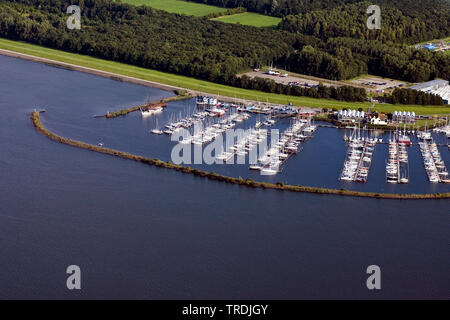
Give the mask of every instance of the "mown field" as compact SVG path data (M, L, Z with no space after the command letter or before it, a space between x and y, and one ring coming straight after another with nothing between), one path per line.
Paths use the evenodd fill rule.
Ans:
M21 42L13 41L0 38L0 49L4 49L44 58L100 70L150 81L207 93L214 95L219 95L228 97L259 101L268 101L273 103L286 104L291 103L296 106L316 108L334 108L338 109L347 108L356 109L360 108L367 109L370 105L368 102L360 103L343 102L329 99L317 99L305 97L288 96L284 95L267 93L254 90L242 89L187 77L134 66L116 62L95 58L88 56L70 53ZM395 110L414 111L418 114L439 114L450 113L450 107L438 107L432 106L428 107L420 106L397 106L387 104L383 105L377 105L375 109L381 112L392 112Z
M120 0L123 2L138 6L145 5L158 9L173 13L183 14L197 16L205 16L211 13L219 13L227 10L227 8L218 7L209 5L192 2L189 2L181 0ZM219 17L211 20L220 21L226 23L232 23L267 28L275 28L281 20L281 18L272 17L254 13L247 12L245 13Z
M142 5L146 5L158 9L173 13L183 14L197 16L203 16L207 15L211 13L222 12L227 9L214 6L180 0L120 0L124 3L127 3L138 6Z
M250 12L238 14L228 16L224 16L212 19L212 20L219 21L227 23L232 23L253 26L257 27L270 28L274 28L278 25L282 18L272 17Z

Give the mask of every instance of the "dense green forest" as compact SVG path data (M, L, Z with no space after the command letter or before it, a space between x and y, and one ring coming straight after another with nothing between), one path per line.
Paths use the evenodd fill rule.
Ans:
M0 36L16 40L21 40L45 46L122 62L173 73L185 75L240 87L278 93L352 101L364 101L366 94L362 88L345 87L331 90L323 88L297 88L275 83L273 80L235 76L242 70L251 66L264 64L268 61L276 61L290 55L295 49L296 37L290 33L216 22L206 19L174 14L146 7L136 7L107 0L87 0L71 1L71 4L79 4L82 10L82 30L69 30L66 26L68 1L54 0L24 0L12 1L0 0Z
M348 16L343 20L333 10L323 11L325 4L337 10L359 10L362 4L354 4L357 0L333 0L308 1L304 0L278 1L278 5L304 4L300 13L310 8L319 8L299 25L296 16L286 16L281 24L279 31L212 21L205 17L200 18L169 13L143 6L138 7L109 0L75 0L71 1L55 0L0 0L0 36L16 40L21 40L45 46L117 61L240 87L277 93L352 101L362 101L367 97L364 89L351 87L329 88L322 86L315 88L292 87L276 83L272 80L237 76L242 70L266 64L270 61L296 72L337 80L350 78L367 73L414 82L419 82L440 77L450 79L450 55L415 49L399 42L409 42L409 36L420 36L421 32L406 28L402 34L397 31L404 24L423 30L429 30L427 37L433 37L448 28L448 24L436 19L425 27L406 17L392 8L392 25L381 31L393 34L388 38L368 34L361 26L360 18ZM82 10L82 30L69 30L66 26L67 6L78 3ZM332 18L323 26L326 12L332 12ZM250 8L245 2L236 0L234 4ZM415 12L419 10L412 6L403 11ZM310 28L319 21L319 32ZM247 3L264 3L264 1L254 0Z
M366 25L368 6L374 3L363 0L194 0L189 0L227 7L242 6L251 11L284 17L278 27L297 36L297 50L278 63L285 65L292 71L336 80L349 79L366 73L413 82L421 82L436 78L450 79L450 56L443 53L426 52L412 48L408 45L433 39L447 37L450 33L450 0L440 0L419 1L413 0L376 0L376 4L380 5L382 12L381 30L369 30Z
M250 11L273 16L282 17L288 15L293 15L314 10L326 9L330 9L340 5L357 2L361 0L186 0L188 1L202 3L230 8L243 7Z
M273 16L283 17L290 15L304 14L318 10L331 10L335 8L362 2L368 0L185 0L195 2L230 8L243 7L250 11ZM429 0L425 1L409 0L377 0L370 3L378 6L394 8L401 10L403 14L433 23L427 18L435 16L433 14L443 15L446 10L448 11L449 4L449 0Z
M107 0L82 0L74 1L52 0L30 0L6 1L2 0L0 8L0 33L8 38L24 40L38 44L153 68L160 70L214 80L220 76L226 77L237 73L241 70L264 61L278 59L293 50L294 36L282 35L284 41L278 42L280 32L271 32L263 29L246 27L220 23L201 18L172 14L147 7L136 7ZM69 30L66 26L67 15L66 8L72 4L79 4L82 11L82 30ZM277 42L276 46L268 45Z
M381 26L381 30L370 30L366 25L366 21L368 17L367 8L373 3L369 1L364 1L353 4L336 7L334 9L320 10L309 12L302 14L286 16L280 24L280 29L311 35L323 39L339 37L348 37L360 39L371 40L392 41L398 43L406 43L411 44L418 43L432 39L436 39L444 37L449 34L449 24L450 14L439 7L430 6L419 15L415 14L411 15L406 14L401 10L391 5L381 5L382 21Z

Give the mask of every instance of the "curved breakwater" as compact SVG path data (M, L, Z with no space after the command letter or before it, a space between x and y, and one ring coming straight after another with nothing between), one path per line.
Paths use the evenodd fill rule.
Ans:
M210 172L176 164L158 159L144 157L112 149L94 145L62 137L55 134L45 128L42 124L39 111L33 111L30 117L35 128L41 133L50 139L64 144L88 150L136 161L155 166L175 170L184 173L232 184L253 188L270 189L284 191L347 196L383 199L450 199L450 193L414 194L400 194L384 193L356 191L341 189L333 189L295 185L289 185L281 183L274 183L260 182L249 179L236 178L218 174L214 172Z

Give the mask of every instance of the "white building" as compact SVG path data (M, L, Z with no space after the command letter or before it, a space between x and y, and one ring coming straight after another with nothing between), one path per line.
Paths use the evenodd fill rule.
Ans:
M414 123L415 121L416 116L415 112L398 111L394 111L393 114L392 120L395 122L402 123Z
M380 119L381 118L377 118L373 117L375 118L371 118L370 122L372 123L370 124L379 125L387 125L387 122Z
M365 112L363 111L351 110L339 110L341 111L337 112L337 116L339 120L360 120L364 119L365 115Z

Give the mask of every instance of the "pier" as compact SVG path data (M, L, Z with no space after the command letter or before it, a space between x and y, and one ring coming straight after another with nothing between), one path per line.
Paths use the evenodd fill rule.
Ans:
M375 150L376 141L367 139L358 139L350 141L344 164L344 168L341 172L339 179L345 181L351 181L364 183L367 182L369 172L371 165L373 154Z
M401 183L405 184L409 183L409 170L408 147L406 144L400 144L396 141L392 140L389 143L389 153L388 160L386 166L386 182L394 184L397 183Z
M425 141L419 143L421 153L423 158L424 164L425 169L430 182L435 183L450 183L447 169L435 143L434 142L428 143L425 139Z
M297 119L290 127L283 132L279 141L266 151L264 155L259 158L257 164L250 166L250 170L260 170L262 175L275 175L281 171L281 166L293 155L298 153L300 144L306 140L312 138L312 134L316 131L317 127L312 125L311 124L310 120L305 120ZM274 144L273 141L270 142Z

